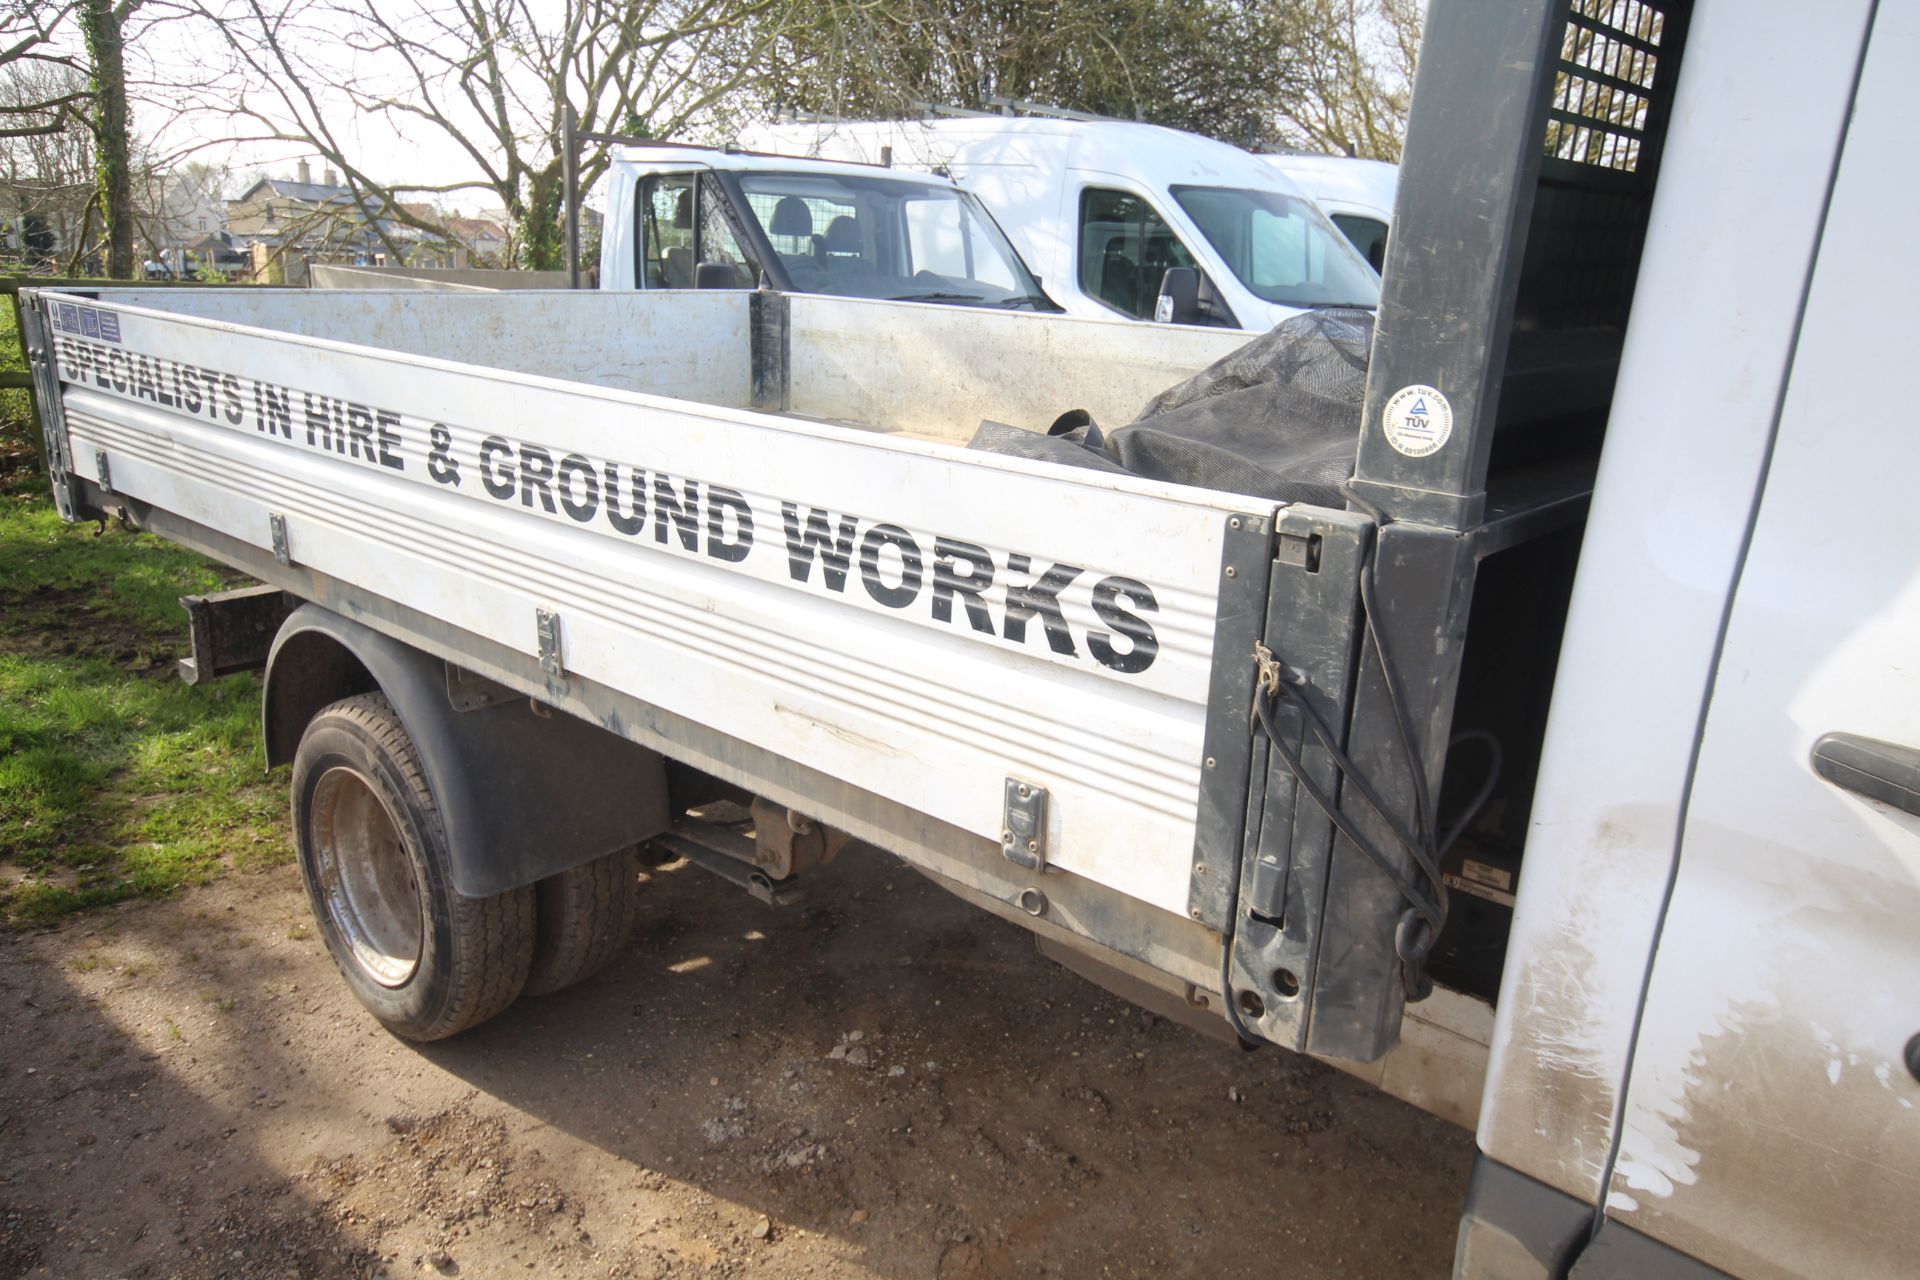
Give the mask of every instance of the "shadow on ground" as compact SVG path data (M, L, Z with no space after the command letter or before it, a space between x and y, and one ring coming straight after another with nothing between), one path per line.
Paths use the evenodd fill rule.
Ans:
M1275 1050L1245 1055L1133 1009L1037 956L1024 932L960 903L885 855L857 849L814 877L805 905L771 909L683 866L653 873L640 939L609 972L569 992L520 1003L494 1022L447 1043L409 1047L378 1031L351 1001L305 921L305 902L289 869L230 879L171 901L0 944L0 1113L0 1280L15 1275L854 1275L896 1278L978 1275L1430 1276L1445 1273L1472 1152L1471 1136L1317 1064Z

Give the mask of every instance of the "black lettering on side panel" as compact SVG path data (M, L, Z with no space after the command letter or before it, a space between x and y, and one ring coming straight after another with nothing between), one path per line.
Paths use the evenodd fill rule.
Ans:
M1007 586L1003 635L1007 640L1024 644L1027 619L1039 617L1049 646L1053 652L1070 657L1078 655L1059 601L1059 594L1084 571L1077 566L1056 564L1028 586ZM1009 570L1013 572L1030 572L1030 560L1026 555L1015 553L1009 557Z
M1108 634L1097 631L1088 632L1086 640L1088 651L1100 665L1124 674L1137 674L1147 669L1157 657L1158 643L1152 627L1138 614L1158 611L1157 600L1149 587L1134 579L1110 575L1095 584L1092 595L1092 608L1100 620L1131 643L1125 652L1117 650ZM1123 607L1123 601L1132 605L1134 613Z

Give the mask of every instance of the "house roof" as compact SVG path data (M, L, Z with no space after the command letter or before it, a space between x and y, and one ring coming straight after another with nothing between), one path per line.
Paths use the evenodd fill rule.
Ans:
M490 239L504 239L504 229L498 223L482 218L457 216L447 219L446 226L461 237L471 240Z
M239 203L256 199L262 187L267 188L270 194L307 203L318 204L351 200L351 193L348 187L267 177L263 177L255 182L240 198Z

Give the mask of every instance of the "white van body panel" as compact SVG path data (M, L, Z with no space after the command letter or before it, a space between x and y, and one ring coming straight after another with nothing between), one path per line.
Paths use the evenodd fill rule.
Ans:
M1819 1042L1806 986L1787 1005L1767 950L1825 949L1829 1009L1901 975L1909 996L1916 983L1912 950L1881 949L1886 972L1850 977L1827 967L1853 951L1852 925L1885 909L1853 895L1886 876L1853 875L1845 914L1827 914L1833 888L1811 881L1832 840L1857 844L1894 821L1814 786L1796 720L1811 666L1791 678L1731 668L1736 634L1720 641L1763 479L1804 463L1769 451L1769 435L1790 366L1795 386L1816 367L1795 356L1800 305L1821 239L1824 203L1851 108L1850 85L1872 6L1857 0L1826 12L1823 40L1808 41L1785 0L1754 6L1700 9L1694 16L1561 653L1500 1000L1477 1141L1486 1156L1597 1207L1606 1201L1616 1141L1622 1143L1616 1212L1678 1194L1692 1166L1655 1191L1652 1150L1668 1139L1723 1153L1712 1180L1739 1179L1733 1157L1757 1123L1736 1095L1712 1110L1718 1128L1684 1135L1653 1092L1620 1130L1630 1064L1639 1089L1635 1037L1669 1087L1683 1078L1719 1090L1728 1062L1696 1056L1728 1033L1722 1014L1759 999L1771 1008L1743 1026L1745 1056L1797 1060ZM1836 437L1822 446L1848 472L1854 493L1799 510L1799 535L1832 552L1831 574L1842 578L1873 559L1866 508L1884 504L1888 521L1910 508L1911 472L1888 459L1883 416L1860 407L1859 431L1875 431L1873 446ZM1739 877L1705 893L1689 888L1697 803L1747 809ZM1713 738L1724 696L1770 698L1748 750L1766 759L1720 780L1707 754L1693 767L1701 726ZM1853 306L1888 299L1876 321L1854 313L1847 369L1862 389L1874 364L1860 333L1877 325L1884 343L1910 342L1911 327L1896 310L1909 269L1851 296ZM1877 1107L1875 1065L1861 1049L1892 1034L1894 1012L1881 1011L1873 1035L1832 1013L1819 1024L1850 1041L1830 1056L1869 1083L1852 1100L1904 1126L1891 1090ZM1808 897L1798 910L1745 919L1770 889L1757 832L1798 844ZM1687 972L1712 986L1722 1010L1663 1000L1659 986ZM1912 605L1883 590L1879 601L1808 605L1854 621ZM1774 1159L1825 1142L1795 1119L1802 1140L1773 1144ZM1810 806L1796 823L1767 819L1790 793ZM1874 734L1872 723L1828 715L1818 727ZM1889 265L1906 259L1882 237L1860 232ZM1657 943L1661 970L1643 1023L1640 1012ZM1815 534L1828 521L1848 535L1838 544ZM1677 859L1680 892L1661 927ZM1912 742L1912 712L1902 736L1881 723L1881 736ZM1888 547L1913 562L1910 533ZM1849 411L1829 406L1835 436ZM1828 1176L1796 1164L1795 1178Z
M1370 218L1390 226L1398 184L1398 165L1376 160L1314 154L1274 153L1260 155L1260 159L1284 175L1330 216L1338 213Z
M740 145L752 149L945 171L984 202L1053 299L1072 315L1109 319L1118 313L1083 288L1076 259L1081 193L1090 187L1125 191L1145 201L1175 233L1246 330L1264 331L1304 309L1261 300L1245 287L1172 194L1176 185L1216 186L1265 191L1313 203L1286 175L1254 156L1217 140L1149 124L1022 117L964 117L909 121L762 125L741 134ZM1313 212L1345 249L1347 240L1317 210Z
M1779 416L1767 478L1725 629L1687 806L1679 863L1647 989L1606 1206L1609 1216L1735 1275L1910 1276L1920 1247L1920 1092L1903 1056L1920 1023L1920 817L1829 782L1812 769L1814 744L1831 732L1907 747L1920 746L1920 562L1912 527L1912 482L1920 472L1920 435L1906 426L1898 371L1909 364L1913 333L1903 300L1920 287L1920 248L1911 237L1882 235L1886 211L1910 200L1911 175L1886 159L1901 146L1920 16L1911 6L1879 6Z
M1293 180L1374 264L1383 264L1386 239L1392 225L1399 178L1398 165L1375 160L1326 155L1286 153L1261 155L1261 159Z

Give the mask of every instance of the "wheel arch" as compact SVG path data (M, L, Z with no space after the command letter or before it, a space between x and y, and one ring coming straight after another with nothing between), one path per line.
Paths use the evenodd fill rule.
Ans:
M323 619L338 617L307 604L290 615L274 638L263 679L262 712L262 739L268 767L291 764L307 724L319 710L336 701L384 687L351 643L324 624Z
M310 719L323 708L343 698L377 690L386 696L416 748L445 826L455 888L466 897L484 897L528 884L657 835L670 824L664 760L656 753L564 712L535 708L530 700L513 694L474 709L458 710L449 695L445 661L309 602L294 611L280 628L268 657L262 701L263 740L269 766L291 762Z

